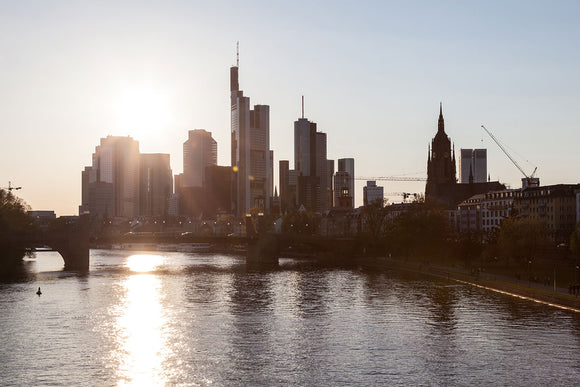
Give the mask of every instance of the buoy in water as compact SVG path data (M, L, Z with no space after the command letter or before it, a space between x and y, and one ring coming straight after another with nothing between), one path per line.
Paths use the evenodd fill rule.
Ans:
M42 293L40 287L39 287L36 293L39 297Z

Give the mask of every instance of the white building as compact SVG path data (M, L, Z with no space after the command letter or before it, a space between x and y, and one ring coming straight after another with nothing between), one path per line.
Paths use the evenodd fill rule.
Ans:
M513 202L516 192L520 192L520 189L510 189L506 190L491 192L485 194L481 204L481 212L482 230L487 233L496 228L499 228L503 219L508 217L511 211Z
M459 232L482 232L486 234L490 233L493 229L499 228L503 220L508 217L511 211L515 193L521 191L518 189L512 189L508 190L496 191L475 195L459 204L457 210L457 224Z

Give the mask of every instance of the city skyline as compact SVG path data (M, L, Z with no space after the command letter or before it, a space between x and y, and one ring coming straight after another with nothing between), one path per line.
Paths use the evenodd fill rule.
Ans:
M105 2L98 5L56 1L49 4L30 2L0 4L0 48L5 54L0 63L0 145L1 187L23 186L17 193L35 210L54 210L60 215L75 215L81 200L81 174L100 138L129 135L139 142L142 153L170 153L173 173L182 173L182 144L189 130L203 128L213 133L218 145L218 165L230 165L229 68L235 64L235 41L240 41L240 82L255 105L270 105L270 147L274 152L274 184L278 186L278 160L293 161L293 123L300 114L300 96L307 97L305 117L318 124L319 130L328 134L328 159L355 158L357 178L402 175L426 177L427 148L436 130L439 102L443 102L446 131L456 148L486 148L490 178L518 189L522 175L479 127L484 123L510 150L528 173L537 166L542 185L579 182L578 174L573 168L580 160L575 144L579 143L578 78L580 31L574 20L580 6L572 2L558 2L552 6L522 2L467 5L449 2L404 4L369 2L356 6L347 3L295 4L260 6L256 4L195 4L177 2L140 7ZM378 182L388 192L424 192L425 182ZM355 206L362 205L362 188L366 182L358 180L355 189Z

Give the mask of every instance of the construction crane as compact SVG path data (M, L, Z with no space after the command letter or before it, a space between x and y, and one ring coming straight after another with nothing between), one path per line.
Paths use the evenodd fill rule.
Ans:
M401 177L391 176L388 176L384 177L355 177L355 180L384 181L405 181L409 182L414 181L426 181L427 179L423 177Z
M386 192L388 193L384 193L384 197L403 197L403 202L406 202L408 198L414 197L412 198L417 199L419 195L418 193L400 192Z
M8 187L3 187L3 188L8 190L10 192L13 190L19 190L23 188L21 187L13 187L10 181L9 180L9 184Z
M499 147L509 159L518 169L524 176L522 179L522 187L524 188L531 187L535 187L539 186L539 178L533 176L536 174L537 167L535 167L532 173L528 176L521 166L517 162L509 153L498 139L483 125L480 125L492 139Z

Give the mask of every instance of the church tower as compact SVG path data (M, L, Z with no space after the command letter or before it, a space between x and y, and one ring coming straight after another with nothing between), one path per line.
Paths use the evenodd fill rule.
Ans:
M433 196L438 196L439 186L456 183L456 167L454 151L452 148L451 142L444 129L444 121L442 113L442 104L440 104L440 112L438 122L438 131L433 139L429 150L428 159L427 172L426 197Z

